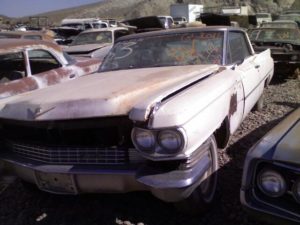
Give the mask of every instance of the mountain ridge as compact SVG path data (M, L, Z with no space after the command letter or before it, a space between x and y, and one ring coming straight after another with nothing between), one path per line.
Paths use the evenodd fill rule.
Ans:
M84 18L95 17L106 18L127 19L144 16L155 15L169 15L169 9L171 4L178 3L202 4L209 7L218 7L228 5L234 6L243 5L249 6L252 12L256 12L267 11L273 13L278 13L289 8L300 9L300 0L222 0L224 1L216 0L104 0L97 3L93 3L81 6L53 11L37 14L32 16L38 17L39 16L48 17L51 24L58 25L63 18ZM23 17L22 20L28 19L30 17Z

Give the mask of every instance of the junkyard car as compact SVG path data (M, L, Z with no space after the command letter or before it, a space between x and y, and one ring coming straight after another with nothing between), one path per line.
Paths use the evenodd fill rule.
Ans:
M112 47L116 39L125 35L128 35L129 33L128 29L120 27L116 27L114 28L110 28L96 29L85 31L79 34L69 46L63 49L69 54L76 56L90 57L94 57L98 58L102 60L107 54Z
M277 224L300 224L300 175L299 171L300 165L300 108L296 110L274 128L253 147L248 153L245 161L241 193L241 201L248 211L259 216L257 218L264 219Z
M74 79L74 78L97 71L100 65L100 60L94 59L76 59L69 56L61 50L59 46L53 43L44 41L19 39L0 39L0 98L3 98L29 91L41 88L58 83Z
M273 61L268 50L259 54L255 54L245 31L236 28L222 27L209 27L205 28L186 28L144 33L120 37L101 65L100 73L92 76L84 76L72 81L36 91L30 94L13 97L8 101L0 100L0 113L3 142L0 159L20 177L29 182L37 184L40 189L51 192L60 193L105 192L124 192L140 190L149 190L157 197L168 202L175 202L178 207L189 212L204 212L214 201L217 183L218 161L217 148L225 147L229 138L250 111L260 100L265 86L273 75Z
M293 74L300 66L300 29L282 28L257 28L255 29L249 29L248 33L252 43L253 43L253 47L256 52L260 52L266 49L271 49L271 54L274 60L275 66L275 70L276 76L285 78Z

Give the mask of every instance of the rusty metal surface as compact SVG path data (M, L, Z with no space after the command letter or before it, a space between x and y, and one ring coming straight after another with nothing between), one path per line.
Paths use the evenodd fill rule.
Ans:
M185 66L158 68L136 69L98 73L89 76L85 76L68 83L53 86L42 90L36 91L34 95L26 94L13 97L6 101L1 101L0 106L2 109L0 113L0 117L21 120L36 120L69 119L95 117L104 116L127 115L134 105L153 95L158 95L158 93L162 93L181 85L189 80L198 78L202 76L205 70L206 74L208 70L217 69L216 65L196 65L192 66Z
M40 36L42 40L49 41L54 41L53 37L52 37L46 33L38 31L2 31L0 32L0 36L3 35L11 36L15 36L15 38L24 38L26 36Z
M50 42L40 41L36 41L20 39L0 39L0 54L5 54L7 53L24 51L27 49L40 49L50 51L57 60L62 64L60 68L53 69L33 75L27 74L27 76L21 79L15 80L0 84L0 98L6 98L18 94L42 88L59 83L71 80L78 77L96 72L98 69L101 63L99 59L90 59L76 58L75 63L68 65L67 61L64 57L60 46ZM25 62L25 66L29 68L29 63Z
M55 49L57 51L62 52L62 48L58 45L54 43L46 41L39 40L19 39L0 39L0 54L9 52L18 51L27 47L28 48L32 47L33 46L39 46L43 49L47 47Z

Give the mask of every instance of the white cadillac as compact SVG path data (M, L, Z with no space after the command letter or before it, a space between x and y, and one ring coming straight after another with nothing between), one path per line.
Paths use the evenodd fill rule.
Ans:
M230 136L237 128L253 107L262 108L264 89L272 77L274 65L269 50L255 55L246 33L242 29L227 27L207 27L205 28L186 28L151 32L126 36L119 39L104 60L98 74L81 77L73 81L9 98L0 102L0 119L3 141L0 158L7 168L27 182L34 183L41 189L49 192L71 194L94 192L124 192L140 190L147 190L160 199L171 202L186 212L203 212L214 202L217 183L218 161L218 148L224 148L227 144Z

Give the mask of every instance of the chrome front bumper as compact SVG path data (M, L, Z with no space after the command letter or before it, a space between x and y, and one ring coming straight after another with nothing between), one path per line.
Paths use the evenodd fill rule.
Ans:
M9 155L1 155L0 162L4 163L5 168L25 181L36 184L42 190L53 193L62 194L97 193L124 193L134 191L150 191L156 197L167 202L176 202L187 198L198 185L202 177L205 173L208 167L208 161L205 157L191 168L184 170L166 170L149 166L145 163L129 167L115 167L91 165L55 165L39 164L35 162L30 162L21 158L10 157Z

